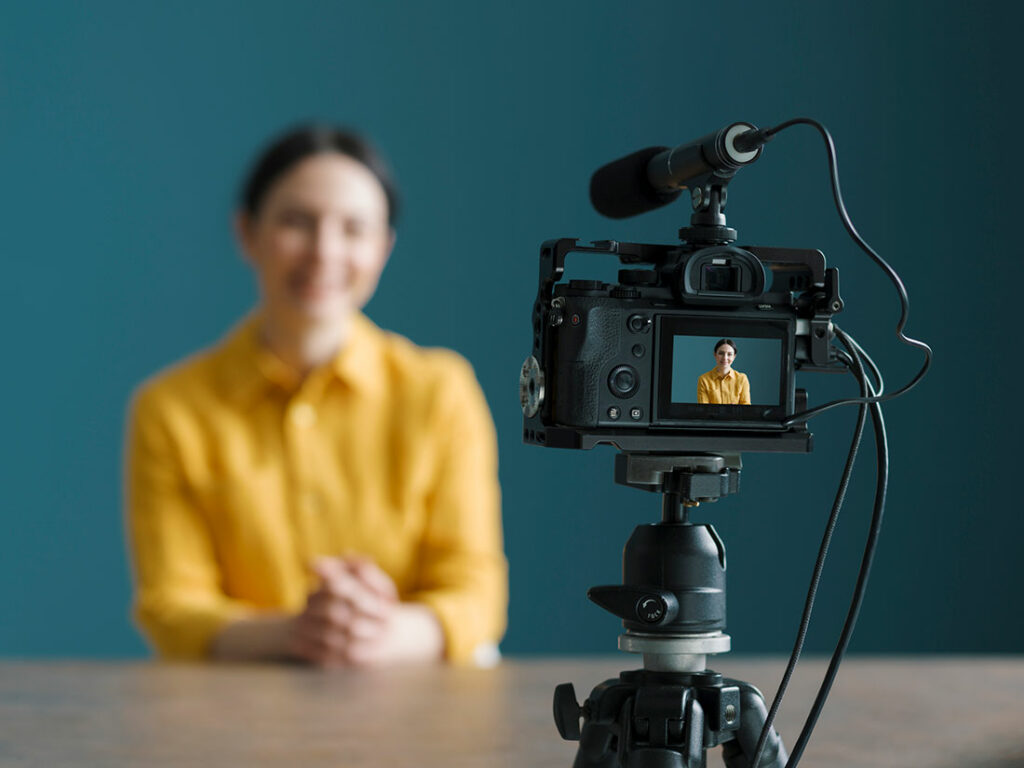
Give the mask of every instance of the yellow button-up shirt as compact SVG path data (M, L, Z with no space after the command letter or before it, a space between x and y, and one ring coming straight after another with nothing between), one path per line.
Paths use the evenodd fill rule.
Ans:
M452 351L421 348L357 315L348 341L336 359L301 378L260 344L256 318L245 320L225 341L153 378L138 390L130 414L126 462L126 505L136 579L135 616L161 655L180 658L204 657L215 634L229 621L265 611L299 612L317 585L309 566L316 557L359 553L370 556L395 582L402 600L423 602L435 610L445 634L447 658L456 662L471 661L477 651L495 645L505 629L507 601L507 568L502 547L495 433L486 402L468 363Z
M698 403L717 404L736 404L751 405L749 383L747 375L731 369L724 377L718 372L717 367L700 376L698 380Z

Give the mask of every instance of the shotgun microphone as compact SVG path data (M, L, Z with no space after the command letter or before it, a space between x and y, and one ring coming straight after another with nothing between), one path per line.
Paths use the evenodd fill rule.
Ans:
M741 168L755 161L761 154L764 141L756 127L748 123L739 122L731 124L697 140L671 148L653 147L641 150L607 164L596 171L591 178L590 195L593 206L600 214L617 219L626 218L655 209L675 200L690 183L705 176L715 176L726 181Z

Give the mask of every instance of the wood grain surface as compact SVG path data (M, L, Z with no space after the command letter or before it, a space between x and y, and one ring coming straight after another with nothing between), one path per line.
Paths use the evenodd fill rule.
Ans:
M434 667L376 671L324 670L287 666L212 666L125 662L0 662L0 766L94 766L98 768L185 766L330 768L373 766L498 766L571 768L576 744L559 739L550 713L554 685L572 681L581 700L600 681L637 666L637 659L623 655L612 659L511 659L491 671ZM844 665L801 766L1024 768L1024 657L850 658ZM825 668L823 659L802 662L777 721L787 745L794 743ZM758 660L724 657L715 659L714 668L729 676L750 681L772 696L785 666L782 659ZM722 765L719 755L711 752L708 765Z

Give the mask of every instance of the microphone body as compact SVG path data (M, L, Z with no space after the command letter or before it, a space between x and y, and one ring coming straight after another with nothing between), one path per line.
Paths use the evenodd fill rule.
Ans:
M626 218L655 209L675 200L681 193L680 189L660 191L653 186L648 176L648 169L653 159L670 151L667 147L651 147L633 153L603 166L592 175L590 186L590 199L595 209L604 216L617 219Z
M742 167L755 161L762 152L761 146L751 150L737 148L737 138L757 129L749 123L734 123L697 140L673 148L653 147L639 151L603 166L592 175L590 187L591 202L598 212L611 218L625 218L658 208L676 199L689 183L701 177L714 174L725 181Z

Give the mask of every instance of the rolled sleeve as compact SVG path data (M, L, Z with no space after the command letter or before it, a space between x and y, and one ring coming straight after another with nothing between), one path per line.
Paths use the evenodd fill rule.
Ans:
M126 441L125 494L128 537L135 573L134 615L138 624L159 654L165 658L194 659L207 657L212 639L225 624L250 612L246 605L224 596L213 542L200 510L188 492L179 455L168 424L168 405L154 392L143 390L135 398L130 409Z
M495 650L507 624L508 571L503 549L495 430L486 401L468 363L453 355L446 373L442 404L435 412L434 434L443 436L439 443L438 469L428 504L428 522L421 546L418 586L409 599L424 603L436 612L446 639L446 657L453 663L478 663Z

